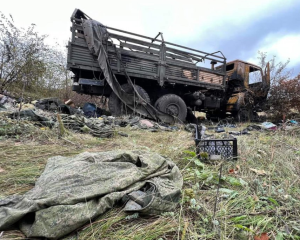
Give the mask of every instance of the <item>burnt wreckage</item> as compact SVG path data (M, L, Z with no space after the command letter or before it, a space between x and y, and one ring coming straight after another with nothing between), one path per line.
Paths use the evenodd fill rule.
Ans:
M224 116L229 112L240 120L250 119L258 103L266 99L270 84L270 75L269 64L264 71L259 67L244 61L237 60L227 63L225 58L221 51L209 53L171 43L164 41L162 32L153 38L105 26L89 17L79 9L75 9L71 17L72 27L71 26L72 38L68 45L68 69L74 73L73 90L79 93L109 97L109 109L113 115L129 114L134 111L140 114L153 119L168 122L173 122L177 120L185 121L191 110L207 112L211 116ZM249 77L256 72L256 77L259 81L253 84L249 84ZM211 68L198 66L205 61L210 61Z

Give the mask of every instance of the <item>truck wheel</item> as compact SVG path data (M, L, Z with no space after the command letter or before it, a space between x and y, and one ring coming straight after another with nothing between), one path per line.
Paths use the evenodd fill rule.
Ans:
M129 114L132 114L133 111L128 107L125 106L125 105L118 97L114 92L112 92L109 98L109 102L108 104L109 110L113 116L117 116ZM147 92L141 87L137 85L134 85L136 89L139 94L146 102L150 103L150 98ZM120 86L126 93L133 94L133 90L129 84L124 84Z
M161 97L156 101L155 106L157 109L163 112L167 113L176 117L182 121L184 121L186 120L187 112L187 107L185 103L182 98L177 95L173 94L166 94Z

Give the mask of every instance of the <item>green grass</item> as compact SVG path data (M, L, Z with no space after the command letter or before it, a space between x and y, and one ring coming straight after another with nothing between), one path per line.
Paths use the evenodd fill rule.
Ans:
M0 175L0 196L4 197L11 194L21 194L32 188L36 179L42 171L48 158L57 155L72 155L84 151L105 151L119 149L137 149L155 151L172 159L180 168L184 178L184 183L182 199L176 211L152 217L138 216L127 217L121 208L116 207L64 239L120 239L124 240L135 239L250 239L266 231L272 239L300 239L300 150L300 135L296 131L292 134L283 132L262 133L253 131L251 135L238 137L239 157L237 161L222 162L222 177L220 183L220 190L217 197L219 177L220 162L210 164L198 162L194 155L195 149L192 134L184 131L168 132L152 132L123 128L119 130L128 133L128 138L117 135L110 139L98 139L82 134L72 134L60 140L52 130L39 130L39 134L30 138L21 136L17 139L4 139L0 141L1 157L0 168L4 170ZM19 231L9 231L4 233L4 239L25 239ZM265 171L263 176L252 170ZM230 169L236 169L236 174L230 174ZM217 196L216 212L214 210Z

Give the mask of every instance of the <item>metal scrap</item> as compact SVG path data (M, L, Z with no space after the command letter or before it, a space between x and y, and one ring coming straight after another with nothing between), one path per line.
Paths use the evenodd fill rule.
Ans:
M96 118L93 118L89 119L82 116L70 115L62 114L61 116L64 126L68 129L72 129L72 130L90 134L96 137L104 138L108 138L113 136L115 131L114 130L114 126L105 124L104 121Z

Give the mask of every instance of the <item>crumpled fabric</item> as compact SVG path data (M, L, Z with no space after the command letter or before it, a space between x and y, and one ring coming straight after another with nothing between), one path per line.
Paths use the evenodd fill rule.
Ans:
M13 225L17 226L27 237L44 237L52 239L57 239L71 232L89 222L113 207L117 203L125 199L129 200L125 207L126 211L148 214L156 214L174 209L179 200L183 181L181 174L178 168L171 160L156 153L141 151L118 151L92 153L86 152L70 157L55 156L49 159L44 171L36 182L35 187L22 196L12 196L0 201L0 231L9 228Z
M43 125L45 126L52 127L54 124L54 122L47 118L43 116L38 114L34 111L31 109L24 109L26 110L22 110L19 112L17 111L9 115L9 117L13 119L17 119L19 116L21 120L22 119L35 122L39 122Z

